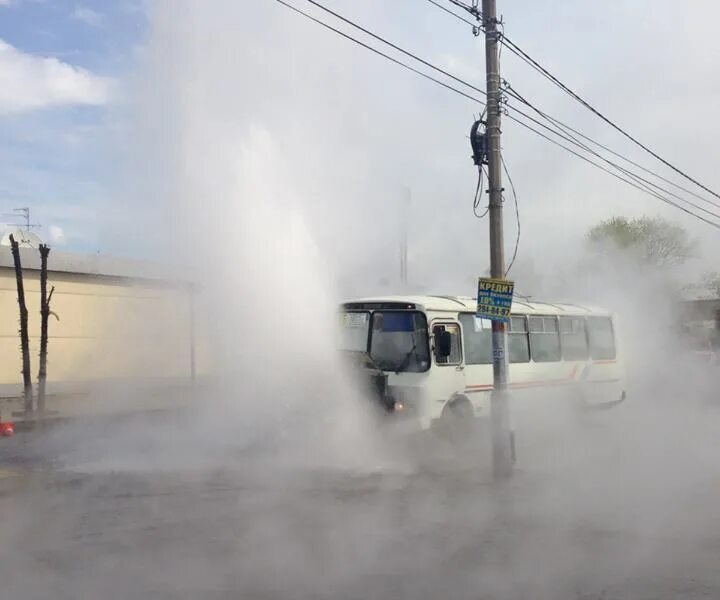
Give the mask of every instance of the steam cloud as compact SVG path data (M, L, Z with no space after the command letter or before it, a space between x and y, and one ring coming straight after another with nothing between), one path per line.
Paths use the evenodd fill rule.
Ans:
M150 31L126 116L134 153L126 159L128 196L148 210L148 226L137 239L187 267L203 289L197 309L211 357L210 382L197 390L190 411L172 418L137 417L118 425L86 429L76 424L54 430L28 450L57 463L52 475L42 473L17 494L0 497L0 584L9 598L59 597L286 598L660 598L720 589L710 558L717 557L716 440L715 372L693 363L671 326L672 306L664 281L625 263L579 263L562 272L538 252L533 296L600 304L617 312L628 377L628 401L611 412L578 415L564 406L553 389L513 406L520 458L516 480L504 486L491 486L485 468L487 445L459 454L425 438L418 444L396 439L369 414L333 351L334 306L342 293L375 292L381 277L392 277L399 215L391 202L407 173L422 171L423 159L386 165L363 149L368 140L404 149L411 132L378 130L374 118L388 110L367 85L382 67L345 68L352 49L334 46L335 67L327 65L327 43L315 43L302 24L289 20L270 2L255 7L258 19L246 19L247 3L164 1L153 4ZM435 208L433 231L417 244L416 264L430 265L416 275L418 283L446 292L469 285L475 268L451 259L475 244L476 223L449 241L443 211ZM370 2L361 9L374 14L390 9ZM259 44L272 35L276 45Z

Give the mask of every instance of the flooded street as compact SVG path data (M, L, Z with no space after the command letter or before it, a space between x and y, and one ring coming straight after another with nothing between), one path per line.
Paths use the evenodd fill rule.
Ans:
M515 478L506 484L493 483L485 465L468 454L451 461L430 461L397 444L397 460L363 470L289 463L258 450L240 450L223 460L182 465L146 452L137 434L121 453L112 440L128 439L130 424L108 426L78 442L61 431L25 433L1 442L5 465L25 474L0 478L0 576L4 598L23 600L33 598L452 598L615 599L714 598L720 596L720 489L715 442L720 413L712 403L691 401L681 410L665 400L650 411L647 402L629 403L570 427L570 420L529 415L517 421L520 456Z

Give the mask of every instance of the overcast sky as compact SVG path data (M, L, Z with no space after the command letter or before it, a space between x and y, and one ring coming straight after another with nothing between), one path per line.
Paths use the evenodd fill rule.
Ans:
M472 198L476 181L466 134L479 107L323 30L272 0L139 1L0 0L0 207L3 213L19 206L30 206L43 234L71 250L154 256L158 246L148 241L148 231L173 227L177 169L202 170L203 146L223 148L231 143L244 147L266 177L283 181L282 194L293 196L322 250L333 249L327 261L349 278L361 273L393 279L397 271L397 233L402 219L410 230L410 278L452 283L478 272L486 262L487 224L472 217ZM714 189L720 189L720 174L714 162L720 144L715 111L720 95L720 78L716 75L720 46L712 29L720 10L711 0L690 0L679 13L676 3L660 0L602 3L540 0L499 2L508 36L556 75L656 151ZM699 239L706 262L719 250L720 232L630 188L506 121L503 142L506 159L519 195L522 230L519 269L533 265L544 272L561 267L592 223L616 215L657 215L678 221ZM483 42L469 28L423 0L326 0L330 7L481 87L484 80ZM652 168L662 168L505 51L502 57L502 74L524 96L552 114ZM208 206L221 235L232 235L228 206L219 201ZM512 254L516 227L513 210L506 211L506 248ZM330 19L303 0L290 2L326 20ZM175 153L183 143L192 143L200 157ZM411 188L411 207L402 208L403 188Z

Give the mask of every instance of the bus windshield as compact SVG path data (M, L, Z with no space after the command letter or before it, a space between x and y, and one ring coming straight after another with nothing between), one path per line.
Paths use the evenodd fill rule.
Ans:
M339 336L337 344L339 349L343 350L359 352L367 352L368 348L369 334L370 312L345 312L340 314L340 323Z
M344 350L368 352L375 364L382 370L400 372L425 372L430 365L427 322L423 313L415 311L375 311L371 312L348 312L342 313L339 348Z

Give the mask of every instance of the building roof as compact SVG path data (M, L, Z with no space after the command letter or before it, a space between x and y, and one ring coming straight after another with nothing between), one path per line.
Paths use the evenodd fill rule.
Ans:
M37 249L43 241L36 233L19 228L15 228L6 231L0 239L0 246L10 247L11 245L10 237L13 236L18 243L20 247Z
M414 304L426 310L454 312L475 312L477 307L477 300L471 297L463 296L428 295L424 296L391 296L364 298L348 300L344 303L401 303ZM514 313L551 315L560 314L586 314L593 313L610 314L607 310L595 306L564 303L554 303L535 301L526 301L522 299L514 298L512 309Z
M152 262L118 258L100 255L90 255L52 250L48 258L48 271L56 273L81 274L102 277L153 280L166 282L185 283L191 280L187 271L179 268ZM20 253L23 270L40 270L40 255L38 249L21 247ZM0 268L15 268L10 248L0 246Z

